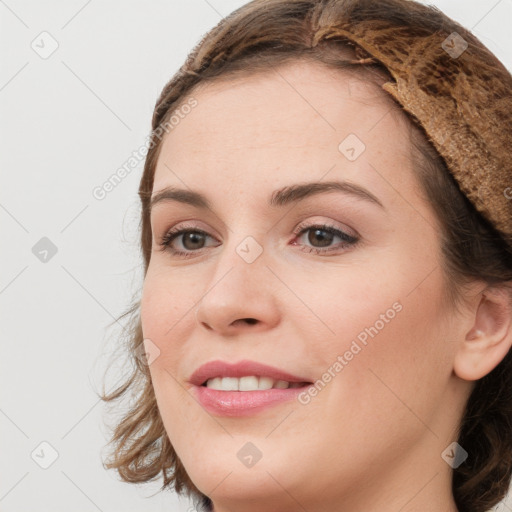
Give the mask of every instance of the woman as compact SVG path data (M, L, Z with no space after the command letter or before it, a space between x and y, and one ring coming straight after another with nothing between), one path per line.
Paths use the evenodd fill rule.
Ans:
M254 0L221 21L194 49L182 68L165 87L154 109L152 137L139 190L142 206L142 246L145 274L141 298L130 309L134 323L128 346L136 364L131 379L104 399L109 402L131 392L137 399L114 431L114 457L107 465L129 482L145 482L162 474L165 486L192 496L204 510L225 511L486 511L506 495L512 471L512 203L510 149L512 142L512 76L473 35L434 8L404 0L346 0L316 1Z

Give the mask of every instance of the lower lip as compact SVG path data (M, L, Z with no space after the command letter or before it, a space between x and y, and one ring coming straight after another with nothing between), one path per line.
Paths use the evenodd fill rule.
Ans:
M199 400L202 406L209 412L216 415L236 417L252 415L278 404L295 399L298 395L306 390L310 386L304 386L299 388L277 389L273 389L253 391L222 391L209 388L205 386L194 386Z

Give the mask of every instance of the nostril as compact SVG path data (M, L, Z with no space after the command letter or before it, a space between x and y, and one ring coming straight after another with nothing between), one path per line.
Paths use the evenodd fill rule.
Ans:
M242 318L232 322L233 327L234 326L238 326L244 324L250 324L250 325L254 324L258 322L258 320L253 318Z

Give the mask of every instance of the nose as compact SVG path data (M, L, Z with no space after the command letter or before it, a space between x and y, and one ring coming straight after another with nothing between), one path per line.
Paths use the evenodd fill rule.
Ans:
M275 291L279 288L279 282L266 265L264 253L251 263L246 262L233 248L232 252L226 247L226 254L221 255L212 278L207 284L195 312L196 321L200 327L225 336L235 335L249 329L253 332L263 331L274 327L279 323L280 311Z

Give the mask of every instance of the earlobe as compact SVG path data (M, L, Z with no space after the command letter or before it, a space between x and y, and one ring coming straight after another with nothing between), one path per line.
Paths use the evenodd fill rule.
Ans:
M480 379L492 371L503 359L510 350L512 343L512 312L511 299L507 289L489 288L482 292L482 296L473 316L474 322L471 328L466 334L455 356L454 363L454 371L457 376L465 380L471 381Z

